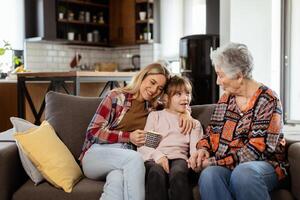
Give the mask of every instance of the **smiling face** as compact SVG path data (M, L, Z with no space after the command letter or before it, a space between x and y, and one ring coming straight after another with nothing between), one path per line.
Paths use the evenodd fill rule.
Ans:
M159 74L152 74L154 75L149 75L145 77L140 86L139 92L139 96L136 98L141 101L147 100L145 101L150 101L152 100L161 94L163 90L166 83L166 79L165 75Z
M231 78L224 73L223 69L217 66L216 65L215 69L217 76L217 85L219 85L226 93L231 94L237 94L240 88L242 80L243 79L241 75L239 73L236 77L232 78Z
M191 93L188 91L184 89L182 89L180 90L175 92L173 96L171 97L169 97L168 109L175 112L181 113L185 113L189 107L189 105L191 101Z

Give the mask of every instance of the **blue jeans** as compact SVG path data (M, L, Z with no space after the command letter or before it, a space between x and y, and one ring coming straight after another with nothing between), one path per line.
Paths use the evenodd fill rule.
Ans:
M85 154L82 161L82 166L85 176L91 179L98 180L106 180L103 191L100 200L141 200L145 198L145 171L144 162L141 156L138 152L131 150L123 148L123 144L119 143L114 144L93 144Z
M201 198L201 200L217 200L221 199L228 200L234 199L241 200L258 200L262 199L266 200L270 198L269 192L273 190L278 185L278 181L277 176L274 169L272 165L264 161L253 161L240 164L232 171L224 167L218 166L212 166L208 167L202 171L199 180L199 187Z

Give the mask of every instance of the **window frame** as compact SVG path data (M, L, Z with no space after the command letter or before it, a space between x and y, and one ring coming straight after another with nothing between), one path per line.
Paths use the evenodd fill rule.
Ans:
M280 67L281 65L280 74L280 78L281 82L280 87L280 96L283 102L283 116L284 124L300 124L300 120L291 119L289 114L291 109L290 101L291 91L290 92L291 86L290 76L291 72L290 62L291 54L291 13L291 1L293 0L282 0L281 3L281 30L282 28L281 35L281 60Z

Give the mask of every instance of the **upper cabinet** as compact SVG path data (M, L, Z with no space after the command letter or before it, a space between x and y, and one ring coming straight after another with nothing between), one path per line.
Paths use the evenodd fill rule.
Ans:
M132 45L144 43L159 42L159 0L25 0L25 20L26 38L30 38L37 37L41 39L62 42L66 42L72 44L93 45L102 46L109 46Z
M110 44L114 46L123 45L134 45L135 43L135 0L110 0Z
M95 45L108 45L109 37L109 5L108 0L56 0L56 24L57 38L71 41L76 43L87 44L91 43Z
M136 0L135 11L135 12L136 34L135 32L136 43L140 44L145 43L160 42L159 31L159 0Z

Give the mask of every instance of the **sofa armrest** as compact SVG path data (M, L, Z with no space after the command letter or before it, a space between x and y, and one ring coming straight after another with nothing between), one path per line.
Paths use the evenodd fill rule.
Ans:
M296 199L300 199L300 142L292 143L288 150L288 157L290 165L291 186L292 195L293 194Z
M6 142L0 141L0 200L9 200L11 199L14 192L24 183L27 178L27 176L24 170L20 160L17 147L15 143L13 142Z

